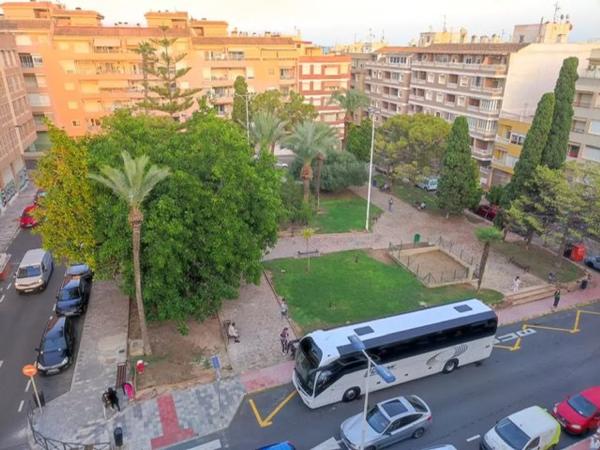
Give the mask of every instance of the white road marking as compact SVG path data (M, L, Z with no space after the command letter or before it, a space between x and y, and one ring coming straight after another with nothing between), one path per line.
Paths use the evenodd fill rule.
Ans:
M22 411L24 404L24 400L21 400L20 404L19 405L18 412L20 413Z
M3 365L4 361L2 360L0 360L0 369Z
M12 282L10 282L7 286L7 290L11 288L12 284Z
M475 440L480 438L480 435L476 435L466 439L467 442L471 442Z
M206 443L192 448L189 450L218 450L222 448L221 443L219 439L217 439Z
M27 383L25 390L25 392L29 392L28 391L31 385L31 378L30 378Z
M0 303L2 303L4 301L5 297L4 293L0 298Z
M333 437L323 442L317 446L312 448L311 450L338 450L340 449L339 442Z

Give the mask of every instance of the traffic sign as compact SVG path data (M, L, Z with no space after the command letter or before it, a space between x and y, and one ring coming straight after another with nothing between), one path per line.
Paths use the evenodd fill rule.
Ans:
M22 371L23 375L27 376L28 377L33 377L37 374L38 370L37 369L34 365L30 364L23 366Z
M213 355L215 356L211 356L211 364L214 369L217 370L221 369L221 364L220 359L218 355Z

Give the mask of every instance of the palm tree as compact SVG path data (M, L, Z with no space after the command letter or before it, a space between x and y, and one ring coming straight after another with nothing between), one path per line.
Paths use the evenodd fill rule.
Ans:
M476 237L480 242L484 243L484 247L479 267L479 272L477 290L479 290L481 286L484 273L486 266L490 248L492 242L498 241L502 239L502 231L492 225L491 227L480 227L475 230Z
M124 166L122 170L105 165L100 170L102 175L90 173L89 177L111 189L116 196L121 198L127 203L129 210L128 220L132 228L133 257L136 300L142 337L144 353L150 356L151 350L147 328L142 295L140 261L140 244L141 226L144 218L141 208L143 201L156 185L170 174L169 169L152 165L148 167L149 159L145 154L133 160L128 152L122 152Z
M333 93L331 97L330 103L337 103L345 110L344 125L344 133L342 141L342 147L345 151L347 143L347 139L350 125L353 121L354 113L358 110L369 106L370 101L367 95L360 91L355 89L350 89L348 90L340 90Z
M250 125L250 133L253 141L260 151L266 151L268 148L273 154L275 149L275 145L283 140L286 134L285 128L286 122L281 120L274 114L268 111L259 111L253 115L253 119Z
M316 195L316 208L318 212L320 205L320 193L321 179L322 167L324 162L326 158L326 155L320 151L316 154L317 164L317 170L315 187Z
M304 121L296 126L291 134L285 141L287 146L303 160L303 166L301 172L301 178L304 184L304 202L308 202L310 182L313 177L312 162L319 152L325 153L334 149L337 144L337 137L335 131L328 125L322 122Z
M312 228L308 227L302 230L302 235L306 242L307 267L306 270L307 272L310 271L310 258L309 245L310 239L314 236L315 232L316 231Z

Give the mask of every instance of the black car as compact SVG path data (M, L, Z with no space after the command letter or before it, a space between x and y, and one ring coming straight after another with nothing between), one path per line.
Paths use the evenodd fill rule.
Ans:
M75 344L75 333L72 321L69 317L52 316L49 320L41 340L40 346L36 350L38 354L36 365L38 369L42 374L47 375L55 374L68 367L72 363Z
M87 265L83 264L76 264L69 267L66 272L62 285L57 296L55 311L58 315L80 315L86 311L90 295L93 273Z
M589 267L594 269L600 271L600 256L591 256L584 259L584 263Z

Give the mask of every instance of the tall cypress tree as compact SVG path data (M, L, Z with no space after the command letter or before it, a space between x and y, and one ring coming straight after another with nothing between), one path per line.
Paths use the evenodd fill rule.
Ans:
M232 115L231 117L233 122L246 128L247 124L247 115L246 106L249 105L249 99L246 99L248 92L247 82L243 76L237 76L234 82L234 93Z
M566 159L569 134L571 128L573 113L573 108L572 104L575 96L575 84L578 78L577 72L578 62L578 58L574 57L569 57L564 60L554 90L555 100L555 104L552 123L547 142L542 155L542 164L554 169L560 168Z
M524 193L526 186L526 182L530 179L536 168L541 162L543 152L547 142L552 120L554 110L555 100L553 93L545 93L538 103L536 111L530 128L525 139L519 159L516 164L514 170L514 174L506 189L506 195L505 200L510 202Z
M467 119L461 116L455 119L447 141L447 149L443 156L440 177L438 185L438 191L439 205L449 213L458 214L466 208L476 206L481 197L481 191L477 164L471 157L471 148L469 142L469 133Z

